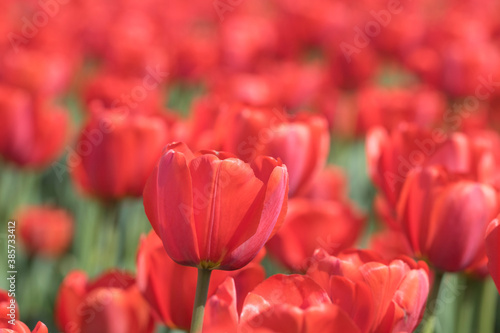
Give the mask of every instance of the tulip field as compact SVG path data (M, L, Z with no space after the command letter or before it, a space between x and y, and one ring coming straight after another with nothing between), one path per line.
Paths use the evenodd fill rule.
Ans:
M500 333L500 2L496 0L269 0L108 0L2 0L0 27L0 333L425 333Z

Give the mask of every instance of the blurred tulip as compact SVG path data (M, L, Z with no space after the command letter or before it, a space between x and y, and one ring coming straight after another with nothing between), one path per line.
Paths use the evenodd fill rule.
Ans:
M314 251L318 248L322 248L331 254L337 254L341 251L352 246L361 234L364 218L361 214L347 204L331 201L312 201L305 199L290 199L287 214L284 224L278 232L266 245L269 253L288 269L295 272L305 272L311 260Z
M162 149L169 139L169 130L164 119L158 116L149 116L141 114L128 114L127 109L121 108L116 109L97 111L93 113L82 131L76 144L76 152L78 156L73 156L74 162L68 156L68 163L74 181L83 192L106 199L118 199L127 196L141 196L146 181L153 169L161 153Z
M168 327L189 330L191 322L191 312L194 302L197 278L197 270L192 267L182 266L172 261L163 248L161 240L153 230L148 236L142 239L138 252L137 261L137 284L141 292L157 315ZM240 312L245 297L254 287L264 280L265 272L259 262L263 255L259 255L256 259L242 269L234 271L215 271L212 275L208 295L209 297L213 295L220 284L228 277L233 277L238 301L235 305Z
M288 169L290 177L290 196L297 194L310 184L325 165L329 151L329 133L326 121L323 117L306 113L300 113L290 119L282 112L265 108L260 109L252 108L244 108L240 110L235 110L230 120L230 125L226 125L227 131L227 137L222 148L235 154L240 158L246 161L251 161L260 155L266 155L281 158Z
M145 186L143 198L145 211L152 226L161 239L168 254L176 263L206 269L236 270L243 267L255 257L267 241L277 230L282 223L287 208L288 176L287 169L281 162L269 157L259 157L249 165L225 152L206 151L193 154L184 143L175 143L168 146Z
M47 206L32 206L24 209L20 212L18 218L19 226L18 230L21 242L30 254L40 255L50 257L57 257L63 254L71 245L73 239L74 225L73 219L65 210Z
M57 298L55 311L58 328L64 333L80 332L84 333L99 332L115 332L150 333L154 331L154 321L149 306L141 295L133 277L129 274L117 271L112 271L102 275L93 281L89 281L84 272L74 271L67 275L60 288Z
M129 112L134 113L141 113L154 114L160 111L162 103L162 98L160 94L160 83L157 78L148 73L143 79L132 77L123 77L115 74L105 73L101 73L88 81L85 85L82 94L85 103L89 106L96 101L100 101L105 108L126 107Z
M0 153L6 159L22 167L43 167L52 162L61 154L67 138L69 121L69 114L64 110L47 105L40 99L34 99L25 91L0 84L0 117L2 121L0 125Z
M65 49L57 50L51 47L45 47L41 48L24 48L16 51L12 49L3 56L0 66L1 72L0 77L4 77L5 82L24 89L34 96L43 98L52 97L62 94L68 89L70 82L80 58L79 54Z
M498 218L489 224L486 234L486 248L488 259L488 266L489 272L494 280L498 290L500 291L500 224Z
M342 201L346 200L348 187L346 174L341 168L331 165L327 165L318 175L310 185L301 193L300 197L307 198L313 200L323 200Z
M18 319L19 317L19 311L18 306L16 301L15 303L15 298L9 296L9 292L2 289L0 289L0 318L9 320L14 319Z
M390 229L385 229L385 230L375 233L371 235L369 249L372 250L382 257L385 260L391 260L396 259L402 256L406 256L410 257L414 255L411 247L407 239L405 234L403 232Z
M315 253L313 263L306 274L326 290L333 303L348 313L359 328L361 332L411 332L418 326L424 311L429 290L428 268L424 262L416 263L407 257L403 260L394 260L386 263L374 253L369 251L348 251L341 254L337 257L328 255L325 251L319 250Z
M417 256L426 258L430 263L438 269L450 272L462 271L482 260L485 255L484 236L487 225L499 213L498 198L495 190L490 186L468 180L454 179L452 174L439 167L429 167L412 171L409 175L402 192L398 207L398 215L400 222L413 250Z
M436 90L432 90L422 87L400 88L381 88L374 86L369 86L359 90L357 95L358 121L358 132L365 133L374 127L379 126L383 127L390 131L396 128L399 123L404 122L408 122L424 128L427 128L439 123L442 119L446 106L446 100L444 95Z
M46 326L42 322L38 322L36 326L32 332L23 322L16 320L14 325L12 325L9 321L2 318L0 320L0 333L47 333L49 332Z
M374 183L383 192L383 197L377 200L387 200L388 209L395 209L408 173L412 170L423 165L440 165L452 172L467 174L472 173L471 146L465 134L461 133L454 133L448 137L440 130L429 131L424 130L413 124L403 123L389 134L384 128L373 128L367 136L366 148L369 173ZM379 203L380 207L386 203Z

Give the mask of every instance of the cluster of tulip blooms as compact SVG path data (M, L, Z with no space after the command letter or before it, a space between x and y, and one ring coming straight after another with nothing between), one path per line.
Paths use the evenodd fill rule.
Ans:
M500 248L500 80L500 4L494 1L319 0L197 1L4 0L7 9L0 16L0 90L1 219L16 219L20 261L28 267L42 257L41 266L55 260L64 277L57 281L57 295L47 296L50 318L23 317L23 306L9 290L0 290L0 332L29 333L28 323L36 333L59 331L66 333L149 333L165 328L202 333L318 333L449 332L499 332ZM115 253L100 253L84 225L98 217L97 228L108 226L118 237ZM366 149L357 170L345 170L333 164L337 147L351 151L360 141ZM362 203L349 199L348 187L366 172L373 186ZM129 200L142 201L141 213L152 227L148 234L133 234L141 222L123 211ZM108 254L115 258L112 266L91 274L82 262L91 257L98 261ZM454 277L462 282L451 301L442 288ZM452 303L452 319L443 324L438 309ZM88 217L91 201L106 213ZM24 199L25 190L41 193L34 202ZM22 188L23 178L36 179ZM87 241L85 252L74 250ZM124 264L132 254L133 268Z

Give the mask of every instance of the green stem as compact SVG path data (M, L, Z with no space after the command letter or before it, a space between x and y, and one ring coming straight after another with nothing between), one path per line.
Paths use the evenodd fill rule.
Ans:
M429 295L427 303L427 313L429 314L423 326L423 332L428 333L433 333L435 330L437 317L436 319L437 300L438 301L439 292L443 277L444 274L441 272L436 272L434 284Z
M495 286L494 282L491 278L487 278L483 283L482 298L479 313L479 323L478 332L493 332L495 327L497 300L498 302L498 293Z
M205 308L205 304L207 299L210 280L212 270L202 269L204 268L198 268L198 278L197 282L196 293L190 332L193 333L201 333L203 325L204 312Z
M462 300L460 304L458 320L457 329L457 333L469 333L475 331L476 326L477 322L475 320L477 316L478 304L478 300L481 293L481 283L469 277L466 277L466 288ZM481 332L486 332L484 331L478 331Z

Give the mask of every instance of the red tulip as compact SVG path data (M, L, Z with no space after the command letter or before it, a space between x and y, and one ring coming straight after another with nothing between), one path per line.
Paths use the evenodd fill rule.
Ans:
M133 277L128 274L116 271L105 274L93 281L88 281L86 274L79 271L72 271L65 279L59 290L56 305L56 322L60 330L67 333L78 332L87 333L99 331L110 332L150 333L154 331L154 321L148 305L141 295Z
M313 201L298 198L289 200L289 207L283 226L275 236L265 245L272 256L289 269L296 272L305 272L316 248L324 248L329 254L337 254L341 251L352 246L361 234L364 219L362 215L346 203L330 201Z
M246 297L240 319L238 333L252 332L299 333L326 332L360 332L351 318L339 306L332 304L328 295L320 286L307 276L295 275L273 275L258 286Z
M239 269L250 262L282 223L286 210L288 187L288 176L287 169L281 162L269 157L259 157L250 165L226 153L210 151L193 154L183 143L176 143L168 146L145 186L143 199L146 214L154 229L160 237L169 256L177 263L200 268L230 270Z
M0 153L6 159L15 163L20 166L37 167L43 167L52 162L61 154L68 132L69 116L65 110L47 106L40 100L33 99L26 91L0 84L0 117L2 121L0 125Z
M117 75L103 73L88 81L83 92L83 97L87 105L91 106L92 102L100 101L105 108L126 107L128 111L132 113L136 112L152 114L160 111L161 102L160 89L160 83L150 73L142 79L131 77L121 77Z
M402 256L406 256L410 257L414 255L411 247L407 239L405 234L403 232L390 229L386 229L371 235L369 248L386 260L391 260L396 259Z
M378 188L382 191L384 198L392 211L396 208L399 197L408 173L413 169L425 165L440 165L453 172L460 173L470 173L472 169L471 152L471 146L466 136L461 133L455 133L448 138L439 130L432 131L423 130L412 124L403 123L399 125L397 129L388 134L386 130L381 128L375 128L368 134L366 147L369 172L371 177Z
M19 317L19 311L17 303L14 297L10 297L8 292L4 290L0 289L0 319L5 319L9 320L14 319L18 319Z
M490 186L468 180L454 179L452 175L442 168L436 167L428 167L410 173L403 189L398 208L398 215L400 222L414 252L419 256L427 258L432 265L439 269L451 272L464 270L482 260L485 256L484 235L487 225L498 213L498 198L494 189Z
M498 290L500 291L500 224L498 218L489 224L486 234L486 248L488 259L488 268L491 275L494 280Z
M318 175L312 183L301 193L300 197L304 197L313 200L321 200L344 201L347 197L347 188L348 190L347 178L344 172L341 168L331 165L327 165Z
M107 199L114 199L126 196L141 196L145 183L162 151L163 146L168 142L168 129L163 118L138 114L127 114L127 108L96 111L82 131L76 145L76 152L79 156L70 156L67 161L72 172L73 179L76 183L85 193Z
M147 237L142 240L139 248L137 260L137 283L141 292L159 318L169 327L189 330L191 322L191 312L194 302L197 277L197 270L192 267L181 266L172 261L165 251L160 239L153 230ZM232 271L216 271L212 274L208 296L212 296L220 284L229 276L233 278L238 301L235 305L240 312L246 294L265 279L265 271L259 263L262 256L260 255L254 261L240 270Z
M379 126L383 127L390 131L394 129L402 122L410 122L422 127L429 127L441 121L446 107L446 100L444 95L436 91L419 87L393 89L381 88L373 86L364 88L359 91L357 96L358 120L358 132L365 133L374 127Z
M9 322L9 321L2 318L0 320L0 333L48 333L48 330L46 326L42 322L38 322L36 326L32 332L23 322L16 320L14 325L10 323Z
M365 251L350 251L343 253L337 257L328 255L325 251L319 250L315 254L313 263L307 273L310 277L327 291L332 301L349 314L362 332L411 332L418 326L424 311L429 288L428 267L422 262L416 263L407 257L403 260L394 260L386 263L373 252Z
M68 49L57 49L52 46L44 46L37 48L22 48L18 50L11 49L3 55L3 60L0 64L0 70L4 79L8 83L26 90L33 96L46 97L51 97L59 95L65 92L69 85L77 64L80 59L79 53L68 51Z
M56 257L64 253L70 247L73 237L74 223L72 218L65 210L49 207L37 207L33 206L25 209L21 212L18 219L19 225L19 233L20 239L27 250L31 254L38 254L43 256Z
M236 110L230 118L230 125L226 126L228 137L225 141L223 146L225 150L235 153L239 157L246 161L251 161L259 155L266 155L281 158L289 170L290 180L290 195L295 195L305 188L317 175L324 168L329 151L329 135L326 120L322 117L305 113L300 113L293 118L288 119L281 111L266 109L245 108L241 110Z

